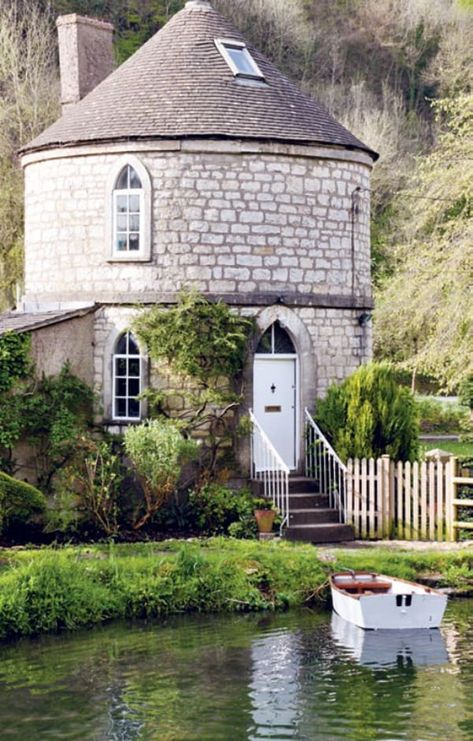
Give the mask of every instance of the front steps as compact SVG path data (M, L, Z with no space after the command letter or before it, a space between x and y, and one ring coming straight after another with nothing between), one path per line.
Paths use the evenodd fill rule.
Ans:
M318 493L316 489L316 482L305 477L297 476L290 476L289 483L290 515L289 523L284 532L284 537L289 540L309 542L316 544L350 541L354 540L354 534L352 528L339 522L339 515L337 511L329 508L328 496L322 493Z

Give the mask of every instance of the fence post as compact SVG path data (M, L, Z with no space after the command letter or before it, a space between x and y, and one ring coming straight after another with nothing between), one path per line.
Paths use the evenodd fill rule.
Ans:
M393 494L390 490L391 486L390 465L391 464L389 455L383 455L381 459L382 463L382 477L381 488L383 520L382 527L382 533L384 538L389 539L391 535L393 512L392 508Z
M353 467L353 462L351 458L347 462L346 486L345 501L345 520L346 524L354 526L353 498L353 478L354 474Z
M457 458L452 456L447 463L445 469L445 476L446 498L445 506L446 518L446 537L447 541L456 541L456 529L454 524L457 520L457 507L454 503L456 496L456 488L455 479L457 475Z

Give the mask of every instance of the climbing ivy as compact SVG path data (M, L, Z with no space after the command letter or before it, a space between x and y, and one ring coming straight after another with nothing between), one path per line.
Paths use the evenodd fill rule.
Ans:
M214 471L222 450L227 446L235 431L235 414L242 401L243 387L243 372L250 338L254 330L254 321L239 315L222 302L211 302L196 292L182 292L176 306L169 308L155 307L140 314L134 321L132 329L147 348L150 358L157 362L163 377L168 373L168 390L151 389L147 394L152 413L177 418L183 421L188 435L199 435L203 440L201 466L211 475Z
M72 375L67 363L57 376L38 378L30 357L31 339L28 334L18 334L11 332L0 337L0 468L10 473L15 473L16 463L14 457L15 446L23 439L33 448L39 485L47 490L54 474L68 459L73 452L77 436L92 423L93 392L82 380Z
M0 393L8 391L18 379L24 378L28 374L31 364L29 355L31 344L31 338L29 334L19 334L12 332L8 332L0 337Z

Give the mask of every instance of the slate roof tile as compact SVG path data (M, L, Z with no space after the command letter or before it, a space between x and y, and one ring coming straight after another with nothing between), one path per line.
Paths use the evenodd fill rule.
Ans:
M241 33L207 3L190 2L130 58L81 101L67 111L65 115L23 149L27 151L51 147L105 141L165 138L188 138L201 137L267 140L294 143L328 144L366 151L376 160L377 155L332 118L325 108L305 94L250 43L246 44L264 75L266 83L249 83L235 77L215 45L215 39L226 38L245 41Z

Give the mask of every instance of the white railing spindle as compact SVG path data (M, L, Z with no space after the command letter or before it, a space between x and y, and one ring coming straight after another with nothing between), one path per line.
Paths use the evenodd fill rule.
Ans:
M329 506L339 511L340 522L345 522L346 508L346 490L348 470L316 423L307 409L305 409L305 439L306 443L305 460L306 475L318 481L321 492L327 494L329 501Z
M250 418L252 425L251 441L252 461L252 479L262 482L264 496L271 500L278 509L281 515L281 532L289 522L289 468L285 463L262 428L250 409Z

